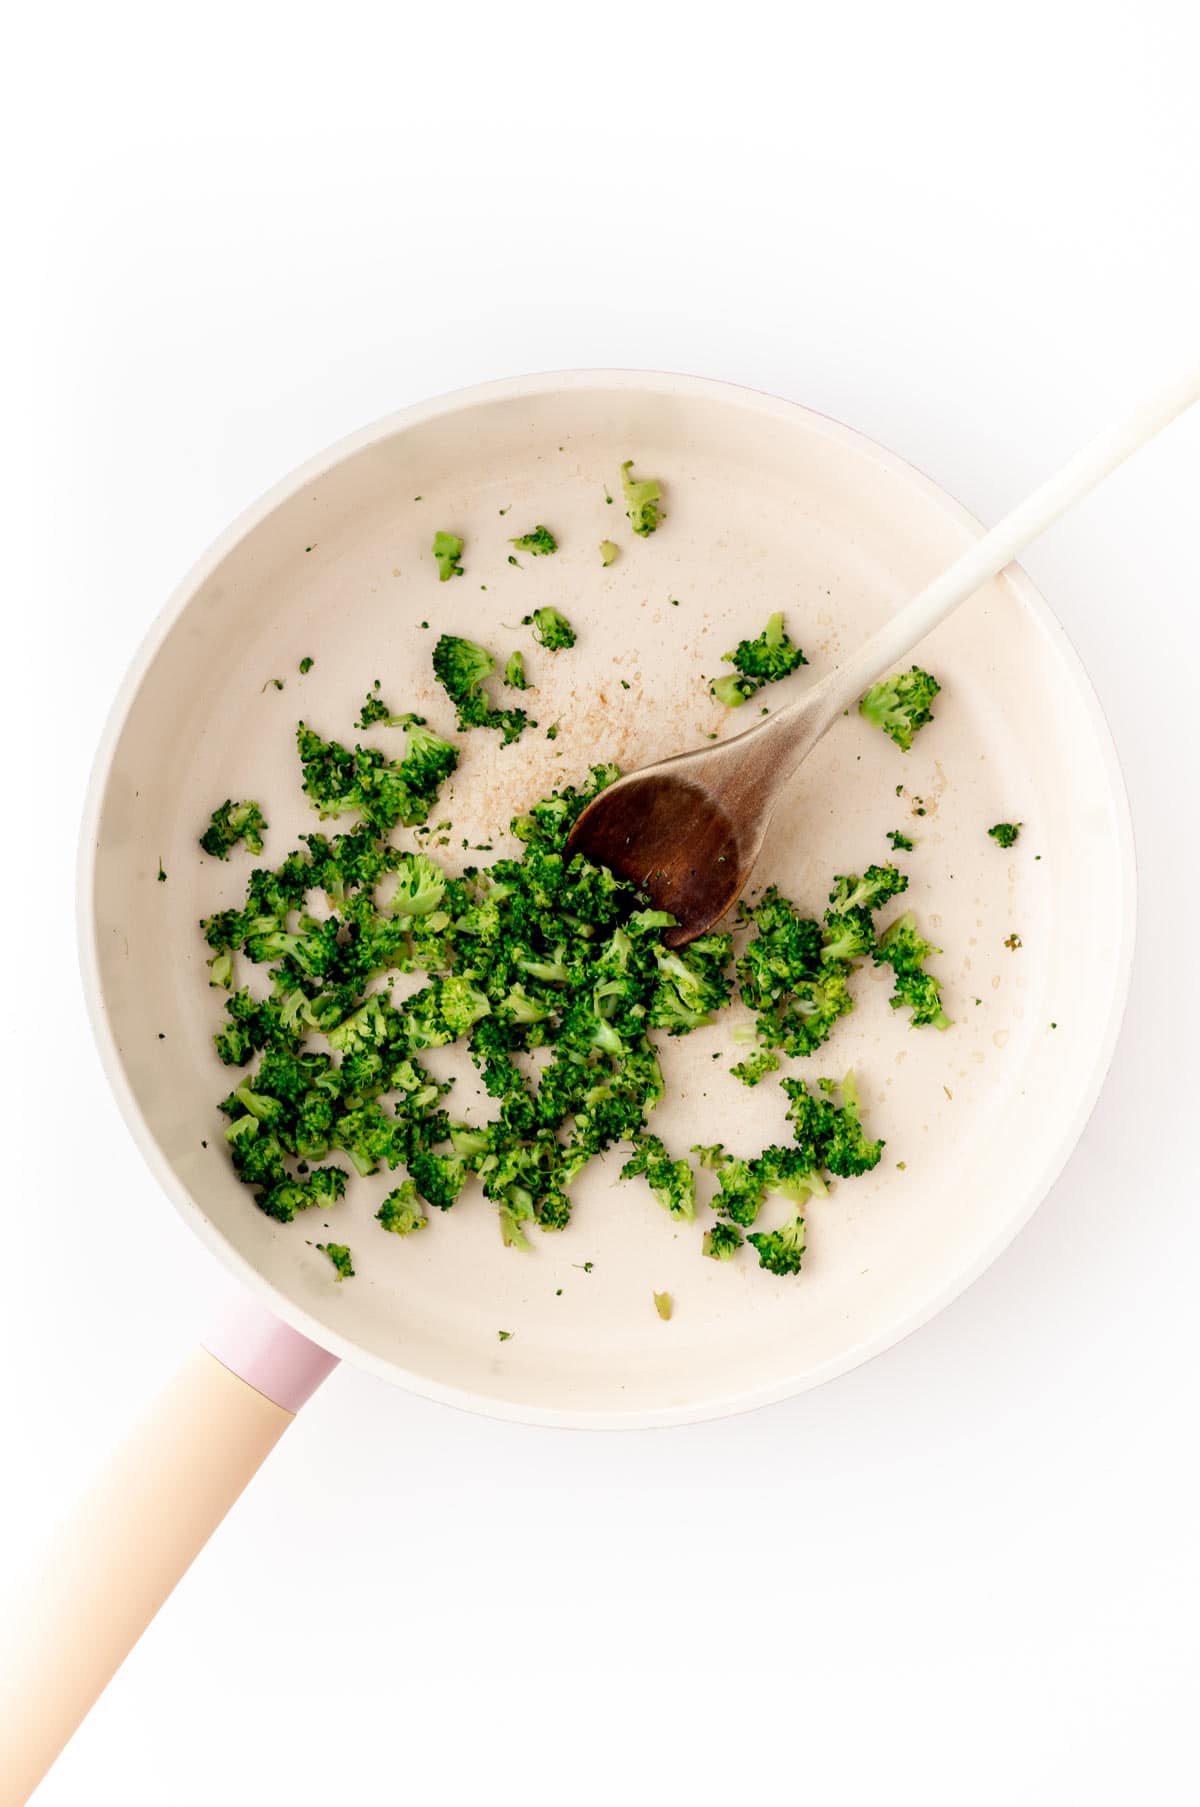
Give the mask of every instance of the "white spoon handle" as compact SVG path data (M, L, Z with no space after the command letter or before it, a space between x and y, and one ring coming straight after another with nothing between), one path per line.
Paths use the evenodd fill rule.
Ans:
M854 705L871 684L890 670L960 604L1007 565L1072 506L1200 396L1200 365L1196 365L1151 397L1126 418L1102 432L991 529L874 634L796 707L820 715L819 733L843 710Z

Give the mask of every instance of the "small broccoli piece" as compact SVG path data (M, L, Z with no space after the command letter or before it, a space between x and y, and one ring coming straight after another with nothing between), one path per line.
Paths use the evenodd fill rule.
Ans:
M466 1182L468 1175L466 1165L454 1155L441 1155L424 1149L413 1154L408 1161L409 1172L417 1192L430 1204L440 1210L447 1210L454 1204Z
M757 1048L740 1061L729 1068L730 1073L749 1087L755 1086L769 1073L777 1070L780 1064L778 1055L768 1049Z
M522 653L517 650L510 654L504 669L504 683L509 687L524 690L529 687Z
M915 845L914 841L900 830L890 830L887 835L893 851L912 851Z
M619 554L619 547L614 541L605 539L601 542L599 547L602 565L606 567L611 566Z
M435 533L432 544L432 552L438 567L439 581L446 581L455 575L463 575L463 567L460 561L464 546L463 538L439 529Z
M317 1243L315 1247L326 1254L336 1270L336 1280L341 1281L355 1274L350 1250L347 1246L335 1243Z
M335 741L325 741L302 721L297 728L297 743L304 774L303 787L323 818L353 811L360 812L364 822L383 834L398 822L409 827L426 821L441 782L457 767L458 750L424 727L420 717L400 718L406 726L405 755L400 762L390 762L375 748L358 746L352 752Z
M1004 849L1011 848L1017 841L1022 823L998 823L987 830L989 836L996 840L999 846Z
M518 550L523 550L535 556L542 556L554 553L557 549L557 541L548 528L539 524L532 531L511 539L510 543Z
M544 607L522 618L522 625L532 625L535 640L547 650L554 651L574 646L577 637L568 620L554 607Z
M490 652L479 644L458 636L441 635L433 651L433 671L456 709L458 726L463 729L474 727L498 728L506 745L517 739L531 720L523 709L498 710L492 707L483 688L484 681L494 670L494 660Z
M719 1174L719 1191L712 1201L718 1212L742 1227L748 1227L753 1224L765 1198L767 1189L765 1178L757 1163L740 1158L729 1158L721 1168Z
M704 1234L702 1250L704 1256L723 1261L731 1259L743 1243L742 1233L730 1222L718 1221Z
M861 878L854 874L835 877L833 888L829 894L829 909L826 913L826 923L834 916L843 917L859 910L877 912L892 898L907 889L909 879L892 864L882 866L873 864L867 868Z
M790 1276L800 1272L806 1245L804 1217L799 1215L774 1232L750 1233L747 1239L756 1249L761 1267L778 1276Z
M673 1298L669 1292L657 1292L652 1293L655 1307L658 1316L665 1321L671 1318L673 1310Z
M872 686L860 702L859 711L866 719L884 730L902 750L910 750L915 733L932 718L930 705L941 687L933 676L914 665L908 672L891 675Z
M726 706L736 707L769 683L781 680L807 661L800 648L791 641L786 631L783 612L776 612L770 616L764 629L755 640L742 640L734 650L722 655L723 661L733 664L738 675L716 679L709 688Z
M740 675L727 674L714 680L710 686L710 693L727 708L738 707L755 694L758 686L748 679Z
M944 1031L951 1023L942 1006L939 981L922 966L925 959L942 951L925 941L917 931L914 914L907 912L892 923L880 938L874 956L875 965L890 965L894 975L894 990L890 1001L892 1008L910 1007L912 1026L932 1026Z
M306 675L312 668L314 664L313 657L306 656L299 661L298 670L301 675Z
M657 479L636 480L632 475L633 460L625 460L621 466L622 488L628 516L635 534L645 538L655 532L663 516L660 506L661 498L661 486Z
M861 1123L858 1091L854 1073L848 1071L841 1083L839 1104L837 1100L837 1088L828 1080L818 1081L818 1092L810 1092L803 1081L783 1079L782 1086L789 1099L788 1116L792 1122L795 1141L813 1168L823 1168L839 1177L848 1178L867 1172L878 1164L885 1143L882 1139L872 1140L867 1137Z
M242 841L249 852L256 855L263 851L263 833L268 829L258 804L252 801L234 802L228 799L213 811L210 824L200 838L200 845L210 856L225 860L238 841Z
M620 1170L622 1179L644 1174L657 1202L673 1216L691 1222L695 1215L695 1181L690 1165L685 1159L672 1160L661 1140L651 1134L634 1138L634 1153Z
M326 1207L343 1197L347 1176L340 1167L313 1168L301 1179L291 1179L271 1162L271 1173L254 1174L246 1152L249 1137L256 1132L244 1126L255 1126L256 1120L251 1114L236 1120L226 1132L238 1176L249 1183L264 1182L264 1189L257 1193L255 1202L264 1213L280 1222L291 1222L300 1210L317 1207ZM256 1139L259 1146L273 1138L259 1134Z
M692 1145L691 1152L699 1157L699 1164L701 1168L715 1171L720 1169L728 1157L721 1142L708 1145L698 1144Z
M445 897L447 881L444 873L424 853L405 853L400 856L395 869L395 886L384 907L390 914L407 917L427 916L438 909Z
M386 1196L376 1215L377 1220L385 1230L401 1235L407 1235L427 1227L428 1219L423 1207L418 1199L415 1182L409 1178Z

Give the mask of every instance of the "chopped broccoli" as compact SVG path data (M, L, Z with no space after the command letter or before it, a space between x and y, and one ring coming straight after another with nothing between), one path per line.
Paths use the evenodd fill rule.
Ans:
M901 831L892 830L886 835L894 851L910 851L914 849L915 842Z
M316 1248L327 1255L336 1270L336 1279L340 1281L353 1276L355 1272L350 1250L347 1246L335 1243L317 1243Z
M894 990L890 1002L893 1008L910 1007L912 1026L932 1026L944 1031L952 1022L942 1007L939 981L925 970L923 963L928 957L941 951L924 940L917 931L914 914L907 912L895 920L880 938L874 956L875 965L890 965L894 975Z
M619 554L619 547L614 541L606 539L600 542L601 564L606 567L611 566Z
M621 1178L644 1175L657 1202L673 1216L691 1222L695 1215L695 1184L690 1164L684 1159L672 1160L660 1139L651 1134L635 1137L635 1152L621 1169Z
M661 1319L667 1320L671 1318L673 1310L673 1298L669 1292L656 1292L653 1295L656 1312Z
M932 718L930 705L941 687L933 676L914 665L908 672L891 675L872 686L860 701L859 710L866 719L884 730L902 750L910 750L915 733Z
M791 641L786 631L783 612L776 612L770 616L764 629L755 640L742 640L734 650L722 655L723 661L734 665L736 673L714 680L710 687L712 694L728 707L738 707L767 684L782 679L807 662L800 648Z
M741 1231L732 1223L719 1220L706 1231L703 1240L702 1249L703 1255L717 1260L724 1261L731 1259L742 1245L744 1240Z
M225 861L237 842L242 841L249 852L256 855L263 851L263 836L268 826L257 803L252 801L236 802L228 799L213 811L210 824L200 838L200 846L211 856ZM160 862L160 878L166 878Z
M628 516L635 534L645 538L655 532L663 516L660 508L661 496L660 483L654 479L637 480L632 476L633 460L625 460L621 467L622 488Z
M422 1204L418 1200L415 1182L410 1178L388 1194L375 1216L385 1230L401 1235L407 1235L426 1227L428 1220Z
M777 1070L780 1064L778 1055L768 1049L757 1048L729 1068L730 1073L751 1088L756 1085L769 1073Z
M214 1040L235 1084L221 1105L231 1163L263 1212L282 1224L342 1197L348 1174L406 1173L376 1211L381 1228L408 1236L475 1186L495 1211L503 1244L518 1251L570 1221L572 1184L590 1160L624 1144L623 1176L644 1176L656 1201L681 1224L695 1219L695 1163L673 1157L648 1124L665 1088L655 1040L707 1024L730 1000L731 935L710 933L677 950L664 944L674 920L613 874L565 848L580 811L620 773L598 764L581 784L563 786L511 823L520 854L450 878L425 853L400 851L387 838L396 822L425 821L437 786L458 756L415 716L394 717L374 686L362 718L403 727L404 760L323 740L301 723L298 734L306 791L324 816L354 810L360 819L344 834L311 833L277 868L252 871L241 908L222 908L202 922L211 982L224 990L224 1023ZM906 884L893 866L836 879L823 922L806 918L774 889L742 914L752 933L735 967L742 995L756 1019L740 1078L775 1069L781 1053L811 1053L850 1006L848 980L858 957L900 958L899 926L875 943L872 913ZM786 1197L796 1210L826 1189L826 1176L867 1172L883 1145L866 1138L851 1077L840 1091L785 1082L794 1141L742 1159L711 1143L691 1152L717 1176L716 1221L703 1240L709 1258L732 1259L768 1197ZM464 1047L493 1105L486 1121L452 1122L442 1100L450 1087L422 1066L424 1049ZM444 636L444 666L471 696L493 668L486 650ZM761 1263L783 1273L799 1265L794 1231L756 1238ZM241 958L264 971L263 996L236 982ZM418 989L390 994L395 973L425 975Z
M438 567L439 581L446 581L453 576L463 574L463 567L460 561L464 546L463 538L439 529L435 533L432 544L432 552Z
M1003 849L1011 848L1017 841L1022 823L1004 823L994 824L987 832L998 844Z
M458 750L425 726L421 716L396 718L405 725L405 753L401 761L391 762L376 748L357 746L352 752L335 741L325 741L302 721L297 728L297 744L304 773L303 787L323 818L358 811L364 823L383 834L398 822L408 827L426 822L441 783L457 768Z
M533 626L535 640L547 650L554 651L574 646L577 637L568 620L554 607L544 607L522 618L522 625Z
M800 1271L806 1246L805 1220L802 1215L798 1215L782 1227L772 1232L748 1234L747 1240L755 1247L761 1267L778 1276L792 1276Z
M301 675L305 675L312 669L314 662L313 657L306 656L300 660L298 668Z
M539 524L532 531L511 539L510 543L518 550L523 550L535 556L542 556L554 553L557 549L557 541L548 528Z
M493 708L483 688L484 682L494 669L495 662L490 652L479 644L459 636L441 635L432 653L434 674L455 706L458 726L462 729L477 727L495 728L501 732L503 745L507 745L516 740L527 725L532 725L526 711L519 708L503 710Z
M509 687L524 690L528 688L528 684L523 655L519 650L515 650L510 655L506 663L504 673L504 683Z

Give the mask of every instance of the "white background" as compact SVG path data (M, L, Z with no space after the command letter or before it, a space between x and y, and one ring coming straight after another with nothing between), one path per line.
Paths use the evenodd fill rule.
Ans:
M146 625L191 559L257 492L327 441L411 399L497 374L583 364L669 367L737 379L807 401L890 443L990 519L1200 340L1200 139L1193 7L1148 3L762 5L265 7L39 7L8 28L0 112L10 260L1 305L5 792L2 1029L10 1076L0 1297L0 1567L16 1567L214 1312L228 1284L157 1194L109 1101L85 1021L73 956L72 846L87 767L111 694ZM343 1371L319 1394L140 1646L38 1796L49 1807L209 1807L209 1803L543 1802L801 1796L818 1803L1195 1800L1197 1533L1196 921L1200 417L1180 423L1027 558L1096 680L1125 764L1139 844L1142 932L1127 1027L1100 1108L1064 1177L1015 1246L956 1306L897 1350L820 1392L735 1421L651 1435L559 1434L478 1421Z

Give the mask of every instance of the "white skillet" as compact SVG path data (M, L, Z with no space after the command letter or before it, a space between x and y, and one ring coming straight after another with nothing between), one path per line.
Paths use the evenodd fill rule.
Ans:
M152 628L117 699L96 764L79 862L83 979L105 1067L132 1132L169 1198L247 1289L247 1311L198 1351L66 1533L13 1653L16 1731L0 1744L0 1803L23 1800L310 1391L342 1357L435 1399L501 1417L576 1428L665 1425L742 1410L815 1386L888 1347L951 1300L997 1256L1046 1194L1083 1128L1110 1060L1128 982L1134 927L1134 864L1127 807L1111 740L1084 672L1049 609L1019 568L992 579L920 649L944 691L910 755L854 715L832 726L779 806L757 876L819 910L831 875L886 857L892 827L913 835L909 900L937 944L953 1030L911 1032L872 973L817 1071L857 1070L871 1128L889 1142L881 1167L812 1209L805 1272L795 1282L700 1258L700 1231L677 1226L609 1159L583 1176L571 1226L523 1256L502 1247L490 1206L468 1196L418 1238L387 1237L372 1220L388 1178L358 1182L320 1223L267 1221L229 1169L215 1105L229 1083L210 1048L220 1000L209 988L197 918L241 898L250 857L221 866L201 856L196 833L226 795L259 798L276 861L315 820L300 792L292 737L297 717L345 738L367 686L453 730L428 657L440 629L527 651L541 731L502 751L490 735L470 735L449 801L455 864L478 858L461 840L503 848L513 812L601 758L632 768L747 724L707 696L721 654L780 606L811 663L778 692L789 701L825 675L983 534L976 521L906 462L837 423L772 397L690 377L584 371L502 381L422 404L372 426L309 463L246 512L192 570ZM719 1139L749 1153L781 1134L781 1099L770 1085L749 1093L725 1072L737 1055L728 1020L666 1048L669 1094L655 1125L672 1146ZM667 520L652 540L635 540L621 512L620 464L663 479ZM554 658L532 649L519 617L552 601L580 628L577 649ZM440 585L428 549L436 527L463 534L465 575ZM508 539L541 522L559 536L559 554L510 566ZM315 1241L350 1244L358 1275L340 1284ZM1025 822L1018 848L1004 853L985 832L999 818ZM675 1295L671 1322L657 1318L652 1292ZM605 570L597 546L609 537L622 551ZM454 1102L470 1113L469 1067Z

